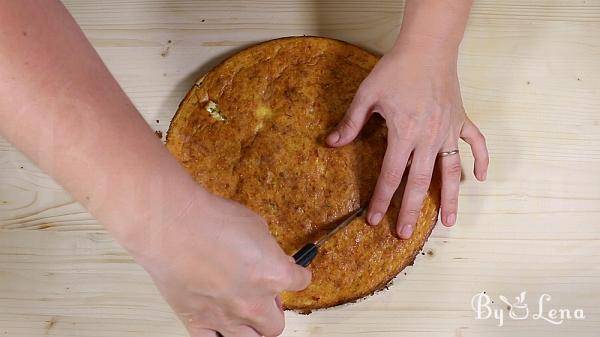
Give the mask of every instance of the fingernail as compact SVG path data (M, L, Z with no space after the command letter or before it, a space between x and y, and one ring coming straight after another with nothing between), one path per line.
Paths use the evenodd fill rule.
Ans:
M483 172L483 173L476 174L476 176L477 180L482 182L485 181L485 180L487 176L487 172Z
M405 239L409 239L411 236L413 232L413 228L414 229L412 224L406 224L402 229L400 235L401 238Z
M335 144L339 141L340 137L340 133L337 131L333 131L327 138L327 142L330 144Z
M452 213L448 215L446 220L447 224L447 225L451 226L455 224L456 220L456 214Z
M371 225L375 225L379 224L382 219L383 216L382 213L378 212L370 216L369 221Z

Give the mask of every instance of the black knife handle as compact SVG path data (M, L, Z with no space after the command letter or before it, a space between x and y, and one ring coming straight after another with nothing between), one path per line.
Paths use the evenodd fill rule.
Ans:
M297 265L299 265L303 267L307 267L313 260L316 256L318 252L318 247L313 243L308 243L297 252L293 256L294 259Z

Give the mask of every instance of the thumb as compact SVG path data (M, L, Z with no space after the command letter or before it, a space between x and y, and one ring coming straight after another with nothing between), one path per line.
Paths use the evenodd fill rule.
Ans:
M299 266L292 262L289 266L289 274L288 281L286 285L284 290L291 291L299 291L303 290L308 287L311 282L312 277L312 273L307 269L303 267Z
M329 146L338 147L346 145L353 141L358 135L368 119L370 107L366 100L361 97L357 94L354 98L349 108L341 122L337 126L335 130L328 135L326 141Z

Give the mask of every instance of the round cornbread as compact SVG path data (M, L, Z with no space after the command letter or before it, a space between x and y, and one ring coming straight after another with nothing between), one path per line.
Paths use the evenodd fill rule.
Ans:
M238 201L258 213L267 221L270 230L286 254L292 255L305 244L318 238L361 205L367 205L377 180L386 147L386 122L377 115L373 116L353 144L339 148L329 148L324 139L345 114L360 84L377 62L378 57L356 46L336 40L316 37L293 37L270 41L253 46L230 57L199 80L186 95L170 125L167 137L167 146L197 182L218 195ZM367 226L364 214L322 246L319 254L309 267L313 275L313 282L305 291L283 293L281 297L284 308L307 312L357 300L384 287L404 268L411 263L423 246L436 223L439 205L439 185L435 179L424 202L414 234L409 240L400 240L395 233L395 224L402 196L402 186L394 197L389 210L378 226Z

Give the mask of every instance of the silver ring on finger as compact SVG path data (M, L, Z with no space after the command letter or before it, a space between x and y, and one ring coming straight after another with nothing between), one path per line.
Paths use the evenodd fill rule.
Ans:
M438 153L438 157L445 157L453 155L459 154L459 150L457 149L450 151L446 151Z

